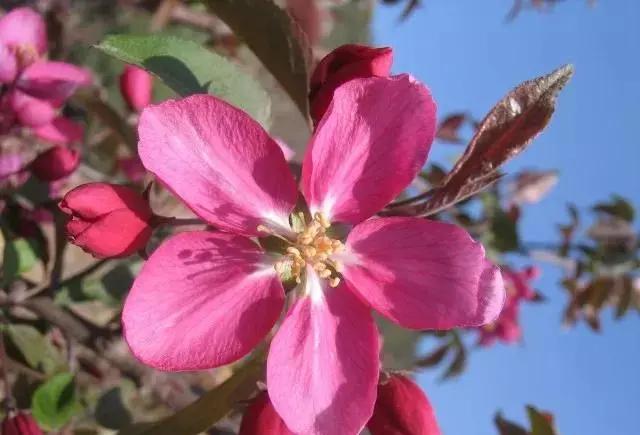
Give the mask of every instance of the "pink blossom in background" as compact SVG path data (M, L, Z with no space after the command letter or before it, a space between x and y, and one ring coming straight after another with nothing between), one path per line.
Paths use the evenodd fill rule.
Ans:
M77 149L65 147L66 146L56 145L41 153L29 164L29 169L33 175L43 182L54 182L67 177L76 170L80 162L80 153Z
M126 65L120 77L120 90L123 97L130 109L137 112L140 111L151 102L152 94L152 87L153 79L151 75L143 69L133 65Z
M120 169L129 180L135 183L143 181L146 174L146 170L142 163L137 155L136 156L126 157L118 159L118 166Z
M78 144L82 142L84 134L84 129L82 125L70 119L60 116L54 119L53 119L51 123L38 127L34 129L34 134L39 138L50 143L58 145L74 144Z
M122 316L125 338L136 358L158 369L171 371L206 369L236 361L262 341L280 318L285 296L281 278L286 275L300 283L296 298L272 341L267 361L268 397L290 431L307 434L358 434L373 415L379 375L379 337L371 312L372 308L402 326L413 329L444 329L480 326L494 321L503 307L504 291L500 270L486 259L483 247L460 228L447 223L407 217L378 218L373 216L405 189L423 167L436 131L435 105L427 88L407 75L353 79L334 89L332 100L318 124L303 161L301 190L311 212L304 221L289 221L299 193L279 145L244 112L210 95L197 95L148 107L141 114L139 125L139 153L144 166L204 220L222 231L185 231L166 240L145 263L126 300ZM289 242L285 254L266 253L250 237L277 234ZM334 228L349 234L337 238Z
M3 435L43 435L42 431L38 426L32 415L22 412L11 412L9 416L5 417L2 423L0 433Z
M513 344L519 342L522 337L522 330L519 319L520 303L535 300L537 293L530 283L541 275L539 268L535 266L530 266L518 271L506 267L502 268L502 273L507 290L507 298L504 306L499 316L495 322L477 328L479 333L478 344L485 347L493 345L499 340L507 344Z
M3 113L0 117L1 126L4 132L15 123L26 127L37 128L44 128L55 119L66 99L74 93L77 88L90 85L93 81L91 73L85 69L67 63L47 60L44 56L47 50L46 25L42 17L30 8L25 7L14 9L0 18L0 82L6 86L5 92L1 97L0 109ZM52 126L53 131L57 126Z

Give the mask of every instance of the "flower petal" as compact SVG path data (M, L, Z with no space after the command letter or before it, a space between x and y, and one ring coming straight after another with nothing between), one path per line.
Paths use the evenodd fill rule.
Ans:
M297 301L290 311L272 342L267 362L267 379L269 396L277 412L293 432L308 435L343 434L356 434L363 428L373 412L379 368L378 353L378 334L370 312L344 285L333 289L324 287L315 273L307 271L307 296Z
M9 93L9 101L11 108L15 114L20 124L30 127L38 127L49 123L57 116L57 109L56 105L49 101L42 100L29 95L17 89Z
M14 53L6 46L0 42L0 84L4 83L7 84L12 83L15 79L18 71L18 67L17 60Z
M54 104L59 105L76 91L80 87L90 85L93 81L91 73L85 69L68 63L48 61L35 62L30 66L20 75L17 85L20 90L34 97L55 102Z
M195 231L179 233L163 243L144 265L126 300L122 317L125 338L135 356L143 362L158 369L172 371L205 369L224 365L244 356L263 339L278 319L284 303L284 292L273 267L263 264L263 254L255 243L244 237L218 232Z
M71 220L67 226L67 233L72 243L99 258L125 257L133 254L143 248L151 237L152 227L136 213L128 209L120 209L101 217L90 223L78 220Z
M68 192L60 203L59 207L64 213L81 217L87 220L91 220L99 218L106 214L119 209L130 209L138 215L141 220L148 221L153 214L148 204L137 191L128 187L119 185L99 182L94 182L81 185Z
M6 45L16 47L32 48L36 50L38 54L44 54L47 50L47 44L46 25L42 16L30 8L26 7L12 9L13 10L0 18L0 42Z
M331 220L356 224L364 220L381 209L407 187L423 166L435 134L435 105L428 89L406 74L389 78L372 77L351 80L335 90L332 102L313 136L303 163L302 189L312 212L321 211Z
M82 125L70 119L60 116L59 116L50 123L38 127L34 130L34 134L39 138L53 144L62 145L77 143L81 142L84 134L84 130Z
M212 96L206 95L194 95L186 98L149 106L143 110L139 125L139 153L143 164L188 205L200 217L220 228L246 235L258 235L257 225L274 225L288 228L288 216L296 201L297 189L282 152L274 140L253 120L244 112Z
M482 325L494 321L499 314L504 302L505 292L500 271L486 260L482 245L474 241L465 230L450 224L416 218L393 217L373 219L356 226L348 236L344 276L350 286L375 309L396 323L411 329L445 329L457 327Z

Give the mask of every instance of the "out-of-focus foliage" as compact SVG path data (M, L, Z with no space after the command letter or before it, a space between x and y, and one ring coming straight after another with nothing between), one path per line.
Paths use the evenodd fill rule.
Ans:
M541 411L531 406L527 406L527 413L529 421L528 429L518 424L504 418L499 411L493 419L499 435L559 435L559 433L556 429L553 415L547 412Z

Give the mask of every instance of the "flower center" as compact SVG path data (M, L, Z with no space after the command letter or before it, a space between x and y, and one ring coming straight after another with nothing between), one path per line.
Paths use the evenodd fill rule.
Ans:
M286 248L287 253L284 259L276 263L275 268L281 274L288 269L298 284L301 282L301 277L307 265L312 267L321 278L328 280L331 287L336 287L340 281L339 273L343 270L343 265L331 256L344 250L344 245L340 240L329 237L326 232L332 224L318 211L310 223L297 233L296 241Z

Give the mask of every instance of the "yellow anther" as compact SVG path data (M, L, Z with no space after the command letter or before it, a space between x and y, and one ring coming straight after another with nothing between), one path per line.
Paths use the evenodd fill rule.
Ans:
M344 271L344 266L341 262L337 261L334 261L333 264L333 268L334 268L336 272L340 273Z
M291 246L286 248L287 253L291 254L297 257L301 257L301 251L296 248Z
M305 257L310 258L312 258L317 255L316 254L317 252L315 248L311 246L309 246L304 248L304 253Z
M316 262L313 267L316 271L320 272L326 269L327 268L326 264L321 262Z
M334 277L330 279L329 282L330 287L334 288L338 286L340 282L340 278L338 277Z
M322 278L327 278L331 277L332 271L328 269L323 269L325 270L319 271L318 275Z

